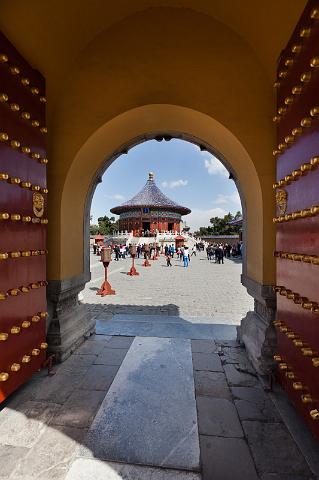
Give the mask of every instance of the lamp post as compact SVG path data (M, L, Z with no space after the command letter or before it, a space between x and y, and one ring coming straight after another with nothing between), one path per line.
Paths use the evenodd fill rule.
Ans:
M151 265L148 260L149 250L149 245L147 244L145 245L144 246L144 259L145 259L143 263L143 266L146 267L150 267Z
M130 252L132 259L132 265L130 270L127 274L127 275L134 276L138 276L139 274L136 270L134 263L135 258L136 254L136 245L132 245L130 248Z
M95 293L98 295L104 296L109 295L115 295L116 292L112 288L110 284L107 279L107 273L109 264L111 261L111 247L102 247L101 250L101 260L99 261L103 262L103 264L105 271L105 279L101 286L101 288Z

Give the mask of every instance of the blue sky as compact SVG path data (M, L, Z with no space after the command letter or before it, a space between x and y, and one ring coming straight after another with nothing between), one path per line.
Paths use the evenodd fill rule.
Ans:
M129 150L128 154L120 156L105 172L102 183L98 185L92 202L91 213L93 217L93 223L97 223L97 218L104 215L113 216L110 212L110 208L120 204L134 196L144 185L148 177L148 172L154 172L156 183L168 197L191 209L192 213L183 217L193 232L200 227L209 225L209 219L213 216L222 216L229 212L235 213L242 210L238 193L234 182L228 179L228 173L224 166L213 156L207 152L201 152L199 148L193 144L178 139L174 139L168 142L164 141L160 142L153 140L145 142Z

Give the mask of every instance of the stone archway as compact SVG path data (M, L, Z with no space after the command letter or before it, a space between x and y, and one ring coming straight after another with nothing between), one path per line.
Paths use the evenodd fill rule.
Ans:
M188 108L172 105L148 105L127 111L105 124L90 137L77 153L65 181L61 198L61 239L67 238L70 224L72 224L72 242L63 241L60 245L60 264L62 281L51 281L49 293L53 312L59 312L49 329L49 341L57 346L52 348L62 358L69 353L85 334L95 327L92 323L88 322L77 301L77 295L83 288L89 277L89 267L85 255L85 244L90 200L102 172L126 149L136 144L164 133L203 145L218 156L232 173L235 179L245 206L247 219L246 236L247 247L242 282L255 299L255 312L248 315L245 322L252 337L241 335L250 350L251 343L252 358L255 364L260 370L266 368L271 348L264 359L263 350L273 312L272 296L269 285L265 284L265 278L270 275L271 265L266 265L265 252L271 245L265 244L265 237L269 236L266 227L268 209L263 200L265 188L247 151L236 137L220 123L206 115Z

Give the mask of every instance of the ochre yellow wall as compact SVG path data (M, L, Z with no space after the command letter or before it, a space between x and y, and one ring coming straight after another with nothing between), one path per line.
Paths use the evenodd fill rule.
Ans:
M222 154L236 171L246 200L248 217L248 256L247 275L257 281L268 284L274 282L274 263L272 254L274 246L274 231L272 221L274 202L272 188L275 166L271 153L274 141L274 132L271 120L273 112L273 91L267 74L252 47L231 29L209 17L189 10L161 8L147 10L131 16L103 31L81 52L64 78L63 88L57 97L53 83L48 82L49 167L50 214L49 239L49 279L62 279L81 274L83 270L83 211L87 192L95 172L120 147L140 135L167 130L184 133L204 141Z

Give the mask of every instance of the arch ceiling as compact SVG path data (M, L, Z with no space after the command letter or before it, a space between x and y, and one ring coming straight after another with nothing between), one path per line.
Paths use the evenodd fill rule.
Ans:
M269 78L273 78L277 58L284 47L306 3L306 0L270 0L264 2L253 0L141 0L137 1L127 0L120 0L116 2L97 0L79 2L79 0L28 0L2 0L0 8L0 28L34 67L41 71L50 82L62 76L64 68L70 67L72 62L92 39L103 31L127 17L141 11L158 7L168 7L178 9L190 9L206 15L230 28L246 42L255 51Z

